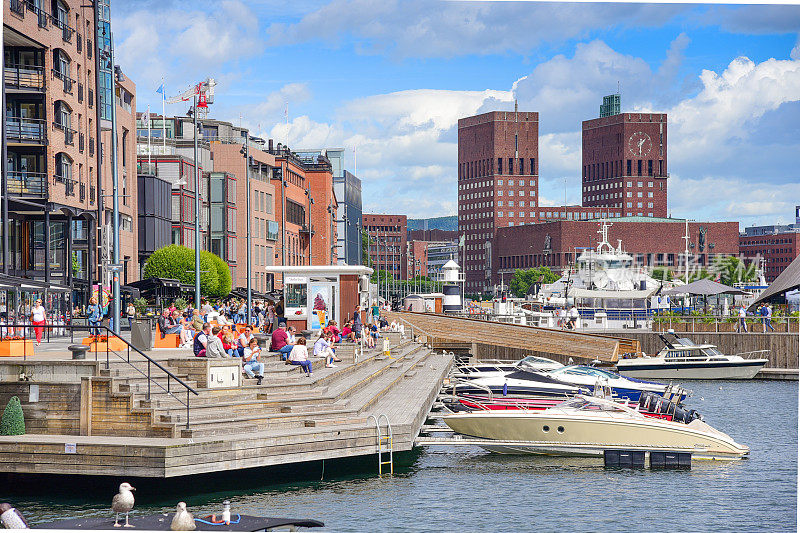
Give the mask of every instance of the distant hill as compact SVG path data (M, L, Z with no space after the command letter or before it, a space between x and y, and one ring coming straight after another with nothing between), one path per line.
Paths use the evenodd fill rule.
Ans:
M452 231L458 231L458 221L457 216L446 216L444 217L438 217L426 219L407 219L407 226L408 230L420 230L425 229L425 220L428 224L427 229L431 230L436 229Z

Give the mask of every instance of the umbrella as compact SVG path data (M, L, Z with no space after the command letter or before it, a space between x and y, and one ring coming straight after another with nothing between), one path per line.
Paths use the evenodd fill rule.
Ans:
M685 294L703 296L726 294L741 295L747 295L745 291L732 287L707 279L703 278L688 284L676 287L662 292L661 295L680 295Z

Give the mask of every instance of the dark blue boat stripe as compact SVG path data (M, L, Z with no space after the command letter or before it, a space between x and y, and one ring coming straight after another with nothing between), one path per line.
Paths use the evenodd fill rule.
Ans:
M669 370L673 370L693 368L733 368L751 366L762 366L766 363L759 361L745 361L736 364L724 363L692 363L654 364L626 365L617 368L622 372L626 371L643 370L655 370L660 369Z

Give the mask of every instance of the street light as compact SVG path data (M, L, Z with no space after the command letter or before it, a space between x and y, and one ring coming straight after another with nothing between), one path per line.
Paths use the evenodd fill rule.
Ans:
M249 131L245 129L245 143L240 150L240 154L244 156L245 160L246 192L246 229L247 233L246 238L246 282L247 300L246 323L251 324L252 293L251 282L252 273L251 258L251 249L252 245L251 234L251 194L249 164Z

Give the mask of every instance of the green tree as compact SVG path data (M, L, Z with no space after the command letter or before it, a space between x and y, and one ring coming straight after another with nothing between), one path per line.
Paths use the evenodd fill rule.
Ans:
M651 277L656 280L661 281L673 281L673 273L670 269L663 267L654 267L651 273Z
M515 270L514 274L509 284L510 291L517 297L524 297L528 292L531 286L535 283L547 284L552 283L558 280L558 276L547 266L542 266L529 269L519 269Z
M755 261L747 265L740 258L733 256L726 256L717 259L714 263L712 269L720 276L720 283L731 286L738 283L757 281L757 270Z
M361 232L361 263L363 266L372 267L372 262L371 258L369 254L370 246L374 244L366 230L362 229Z
M0 435L6 436L15 435L24 435L26 431L25 428L24 415L19 398L13 395L6 406L0 421Z
M708 279L713 280L717 277L715 273L704 268L700 268L700 269L690 273L689 276L689 282L693 282L702 279Z
M208 296L222 298L230 294L232 287L232 278L229 265L220 257L208 251L203 251L201 254L201 261L205 257L213 264L216 270L218 281L216 292L205 294Z
M186 247L172 244L155 251L148 259L145 265L144 275L147 279L153 277L175 279L190 285L194 285L195 279L194 251ZM220 289L218 266L212 258L213 254L200 252L200 288L202 296L217 296ZM224 295L230 293L229 289ZM228 278L230 274L228 269Z

